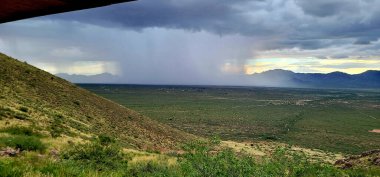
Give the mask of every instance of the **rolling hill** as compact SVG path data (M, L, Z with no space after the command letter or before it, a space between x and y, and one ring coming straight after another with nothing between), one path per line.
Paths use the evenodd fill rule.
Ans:
M251 75L250 76L249 82L257 86L289 87L317 88L380 88L380 71L370 70L359 74L355 74L351 75L346 73L340 72L334 72L325 74L319 73L295 73L291 71L285 70L278 69L274 70L271 70Z
M177 148L180 143L196 138L195 137L152 120L120 105L98 96L67 81L27 64L0 53L0 128L3 128L17 125L28 126L32 127L42 133L55 138L59 141L69 139L91 139L91 137L104 134L115 137L125 146L136 149L168 149Z

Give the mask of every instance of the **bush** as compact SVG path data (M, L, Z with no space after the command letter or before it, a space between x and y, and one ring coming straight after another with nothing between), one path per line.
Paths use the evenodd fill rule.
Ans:
M115 139L107 135L99 135L98 138L100 144L105 146L110 145L113 143L115 143Z
M26 107L23 107L23 106L18 109L21 111L26 113L30 110Z
M14 118L21 120L25 120L28 119L28 115L19 113L15 113L14 116Z
M255 169L255 164L253 158L246 156L242 157L238 157L232 150L226 149L218 153L211 153L212 148L209 143L203 142L197 142L189 144L184 148L188 152L180 160L180 166L184 176L253 176Z
M16 164L15 162L7 163L0 161L0 176L3 177L10 177L23 176L24 172L26 169L24 165L20 164ZM15 168L16 167L18 168Z
M60 137L63 132L64 132L64 128L62 124L64 117L62 115L58 114L53 117L53 121L50 126L50 133L53 138L55 138Z
M12 126L14 127L8 127L4 129L0 130L0 132L3 132L8 133L14 135L18 135L35 136L41 136L41 134L34 132L33 129L32 129L28 127Z
M317 162L310 162L305 155L292 152L285 148L277 149L271 157L264 157L257 163L252 157L243 154L239 155L235 154L231 149L225 149L218 152L213 150L212 144L205 142L197 142L189 144L185 148L186 152L179 160L179 165L184 176L345 176L345 172L334 167L334 166Z
M0 107L0 117L7 117L13 114L15 112L9 108L5 107Z
M124 166L126 167L127 163L123 158L120 148L114 145L108 145L106 146L102 145L98 142L76 145L68 149L62 154L62 158L67 160L71 160L76 162L84 166L89 166L98 170L99 171L104 170L108 170L117 169Z
M173 166L169 166L165 164L160 164L159 162L155 162L151 161L147 163L140 163L133 165L134 166L128 169L128 174L131 176L145 176L156 177L171 176L175 177L176 176L182 176L179 170Z
M74 101L73 103L78 106L80 106L80 102L78 101Z
M45 151L46 147L46 145L41 142L39 138L33 136L17 135L16 136L8 137L1 137L0 140L0 146L8 146L16 149L20 149L22 151L26 150L31 151L38 151L42 152Z

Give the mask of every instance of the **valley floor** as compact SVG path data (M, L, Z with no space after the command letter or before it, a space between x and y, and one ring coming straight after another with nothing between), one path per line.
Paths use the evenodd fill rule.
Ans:
M210 137L217 136L224 140L229 140L241 142L248 141L259 141L266 140L280 142L308 148L340 153L348 153L355 154L374 149L380 148L380 135L372 130L380 129L380 90L316 89L266 88L250 87L227 87L185 86L152 86L130 85L79 85L82 87L102 96L139 112L151 118L181 130L203 137Z

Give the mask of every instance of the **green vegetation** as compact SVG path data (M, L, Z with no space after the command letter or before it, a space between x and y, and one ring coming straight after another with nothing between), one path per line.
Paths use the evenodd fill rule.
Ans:
M19 135L14 135L16 136L4 137L0 137L0 147L11 147L16 149L20 149L22 151L26 150L31 151L38 151L42 152L46 149L46 145L42 143L40 139L36 137L31 136Z
M14 126L10 126L12 127L3 128L5 129L0 129L0 132L3 132L8 133L14 135L18 135L35 136L41 136L41 134L34 131L32 128L28 127Z
M103 145L98 142L93 143L83 144L77 145L72 147L62 154L63 159L71 160L82 166L89 166L96 169L101 170L114 170L120 168L124 166L126 167L126 163L123 159L120 148L115 145L110 144L108 145Z
M174 157L166 156L177 159L176 164L168 164L159 159L137 163L133 163L133 158L142 156L132 153L125 153L116 144L101 145L99 140L86 144L80 144L67 148L58 159L47 157L38 158L35 154L26 155L21 157L17 157L0 159L0 176L39 176L43 175L56 176L174 176L206 176L302 176L375 176L380 174L380 169L365 169L359 168L347 170L341 170L330 165L319 162L311 162L305 155L290 152L285 148L277 149L271 157L254 158L245 154L237 154L229 149L217 149L219 144L199 141L190 143L184 146L185 153Z
M380 141L379 134L368 132L374 129L380 129L380 90L334 90L271 88L227 87L197 87L175 86L145 86L123 85L80 85L80 86L137 111L151 118L181 130L197 135L205 137L219 136L224 140L246 141L267 140L276 141L335 152L358 153L380 147Z
M26 107L23 107L23 106L18 109L21 111L26 113L30 110Z
M50 127L50 133L52 137L56 138L61 136L61 135L64 131L64 127L62 126L64 117L61 115L55 115L53 118L53 120Z

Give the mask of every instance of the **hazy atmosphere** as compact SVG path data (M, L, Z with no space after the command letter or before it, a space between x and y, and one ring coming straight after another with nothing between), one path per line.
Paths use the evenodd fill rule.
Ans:
M243 78L248 75L274 69L282 69L305 73L326 73L336 71L357 74L369 70L380 70L380 7L380 1L372 0L321 0L317 1L299 0L233 0L184 0L180 1L166 0L138 0L140 1L100 8L36 18L3 24L0 28L0 52L25 61L53 74L63 73L89 76L104 73L108 73L115 76L99 77L95 82L110 82L109 77L113 77L115 83L160 84L221 84L248 85L253 84Z

